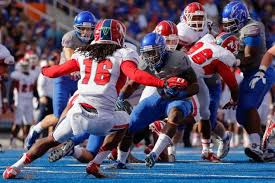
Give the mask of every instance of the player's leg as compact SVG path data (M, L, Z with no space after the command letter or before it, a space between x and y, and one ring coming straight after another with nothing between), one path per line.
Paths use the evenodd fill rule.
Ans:
M156 143L153 149L150 153L145 159L146 165L150 167L154 166L155 163L161 152L170 144L172 144L172 139L176 132L179 125L184 125L186 121L184 119L188 116L192 114L192 104L190 100L176 100L171 102L167 101L165 113L167 114L168 118L166 125L165 125L163 130L160 134Z
M262 135L260 117L257 109L261 104L266 93L268 92L275 80L275 74L272 68L269 68L266 72L266 83L258 82L254 89L251 89L249 84L254 75L249 76L245 76L244 80L240 83L240 91L239 103L237 109L237 118L239 123L243 124L244 127L249 135L250 144L249 147L245 148L245 154L256 161L263 161L263 152L260 148L261 137L261 133Z
M45 154L49 149L59 144L67 139L71 136L72 136L72 129L70 125L70 122L65 118L56 129L54 132L52 136L49 136L38 141L32 146L30 150L29 150L25 153L23 155L18 161L9 167L7 167L3 174L3 178L5 179L9 179L14 178L20 173L21 169L22 169L33 161Z
M201 134L202 153L201 155L202 159L203 159L216 162L219 160L215 154L214 155L213 151L210 146L211 140L211 129L210 112L209 107L210 103L210 99L208 87L207 86L202 78L200 78L198 79L199 87L199 93L197 94L198 100L200 104L199 112L200 112L201 119L198 124L198 130Z
M19 102L15 109L15 113L14 122L11 129L10 146L15 146L16 139L20 130L21 125L23 121L23 117L24 113L23 114L22 107L21 108L20 104Z
M54 80L54 84L53 107L54 114L48 115L41 121L36 124L36 125L32 127L26 139L25 144L26 148L29 149L32 145L39 137L42 132L42 131L47 129L51 126L55 126L57 123L63 111L63 117L65 113L66 114L70 106L66 106L70 95L68 89L66 85L64 85L64 80L62 76L61 78L57 78Z
M86 172L93 175L98 178L101 178L106 176L100 172L100 166L105 158L111 153L112 149L116 148L121 141L125 134L129 126L129 115L124 111L116 111L111 115L107 116L107 120L111 122L112 126L111 128L110 128L106 126L103 127L101 124L102 121L100 119L97 121L99 125L94 126L94 124L89 123L89 127L88 128L90 132L95 130L94 128L100 129L105 128L102 132L109 128L109 135L105 137L103 144L100 149L99 151L92 161L90 161L86 168ZM106 118L102 120L106 121ZM105 123L106 125L111 123Z
M118 151L118 156L117 160L120 162L125 164L128 156L129 154L130 148L133 142L133 138L134 134L140 131L150 124L151 123L159 119L162 119L166 117L165 109L164 104L161 100L161 97L157 94L156 94L142 100L133 110L130 116L130 125L129 129L122 140L122 141L119 146Z

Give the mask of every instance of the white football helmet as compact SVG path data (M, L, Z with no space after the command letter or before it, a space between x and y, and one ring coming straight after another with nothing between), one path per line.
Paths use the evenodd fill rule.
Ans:
M39 59L38 55L32 52L27 52L24 57L25 60L28 61L31 66L38 66L39 64Z

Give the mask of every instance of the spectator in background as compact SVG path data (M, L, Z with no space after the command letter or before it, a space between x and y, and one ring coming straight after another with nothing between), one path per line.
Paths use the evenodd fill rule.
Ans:
M51 39L53 40L54 44L53 46L55 47L53 48L54 50L57 49L61 49L62 45L61 47L62 36L63 38L63 33L59 30L57 28L56 21L52 21L49 28L47 29L46 34L46 40Z

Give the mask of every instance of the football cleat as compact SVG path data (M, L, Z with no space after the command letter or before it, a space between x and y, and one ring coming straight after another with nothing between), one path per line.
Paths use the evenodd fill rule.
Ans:
M220 140L217 152L217 156L220 160L221 159L227 156L228 153L230 149L230 142L232 138L232 133L228 131L227 130L226 138L222 140Z
M39 138L40 134L41 133L39 133L34 130L34 126L33 125L30 129L30 130L25 140L24 147L25 145L25 149L29 150L38 138Z
M14 167L7 167L5 171L3 173L3 179L12 179L16 177L16 174L17 176L20 172L20 170Z
M131 154L133 153L129 153L127 160L128 163L144 163L144 161L142 160L137 159L136 157Z
M49 153L48 161L50 162L54 162L59 160L63 157L67 155L73 151L74 147L74 142L71 140L69 140L65 142L60 146L51 151L50 155Z
M101 172L100 171L100 165L95 163L91 161L87 166L86 168L86 172L89 174L91 174L95 176L97 178L106 178L106 176Z
M263 158L265 162L274 162L275 160L275 150L273 149L269 149L269 148L265 150L263 154Z
M156 153L152 152L146 156L145 161L147 167L151 168L155 165L157 158L157 157Z
M217 155L210 150L206 151L202 151L201 157L203 160L207 160L214 163L218 163L222 161L217 157Z
M261 162L265 161L263 159L263 152L260 148L260 146L254 143L249 147L246 147L245 150L245 154L249 157L253 159L253 160L257 162Z
M114 163L108 168L113 169L127 169L126 164L119 161L118 161Z

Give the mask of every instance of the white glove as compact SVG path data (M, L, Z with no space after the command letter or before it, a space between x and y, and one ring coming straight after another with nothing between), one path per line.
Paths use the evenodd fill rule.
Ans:
M256 85L256 83L260 80L262 80L263 84L266 84L265 72L261 71L259 71L252 77L254 78L250 81L249 85L251 89L254 89Z

